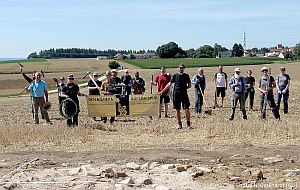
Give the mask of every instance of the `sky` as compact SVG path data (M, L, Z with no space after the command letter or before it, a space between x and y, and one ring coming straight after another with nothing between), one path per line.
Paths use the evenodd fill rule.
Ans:
M0 0L0 58L17 57L26 57L32 52L52 48L93 48L102 50L107 49L130 49L134 50L145 49L155 49L159 46L172 41L177 43L182 49L198 48L203 45L207 44L212 46L216 43L231 49L234 43L243 43L243 33L246 32L246 48L261 47L272 47L279 43L291 47L300 42L299 36L300 26L300 2L296 0L253 0L249 1L235 0L104 0L4 0Z

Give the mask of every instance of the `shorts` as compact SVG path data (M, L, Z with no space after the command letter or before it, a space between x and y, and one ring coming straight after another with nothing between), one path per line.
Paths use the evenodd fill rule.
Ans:
M160 103L161 105L164 101L165 104L170 102L170 97L167 95L162 94L160 97Z
M190 105L190 103L189 99L188 94L178 94L174 93L173 96L173 103L174 109L181 109L181 104L182 106L182 107L185 111L185 109L189 109Z
M225 97L226 93L226 88L224 87L217 87L216 92L216 96L219 97L221 95L222 98Z

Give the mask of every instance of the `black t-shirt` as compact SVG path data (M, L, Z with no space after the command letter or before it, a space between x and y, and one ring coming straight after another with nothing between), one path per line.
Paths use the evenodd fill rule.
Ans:
M65 95L69 96L69 99L70 97L73 101L78 102L79 102L78 97L77 95L79 90L79 86L77 84L73 83L68 83L67 85L63 87L62 92L64 92Z
M89 95L100 95L100 93L99 89L90 89L89 91ZM88 83L88 86L91 87L96 87L96 86L92 80L91 79ZM99 88L100 86L101 88L102 82L101 81L97 80L95 81Z
M252 85L250 86L247 85L247 88L254 88L253 84L255 83L255 78L251 76L252 77L246 77L245 80L246 84Z
M123 75L121 78L122 83L123 83L127 86L130 84L131 80L132 79L130 75L126 75L128 76Z
M172 75L171 83L174 83L174 91L172 92L176 93L187 94L187 88L189 83L191 83L191 81L189 75L185 73L181 74L177 74L179 73Z
M118 84L122 83L121 79L118 77L112 77L111 80L111 84Z

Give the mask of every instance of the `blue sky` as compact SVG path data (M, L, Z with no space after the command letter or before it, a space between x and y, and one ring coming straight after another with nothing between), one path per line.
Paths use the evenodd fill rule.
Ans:
M235 0L128 0L113 0L107 1L99 0L0 0L0 57L26 57L29 53L43 49L69 47L105 49L156 49L159 45L173 41L177 43L184 49L197 48L205 44L212 45L216 42L228 48L232 48L233 43L243 43L243 33L245 28L247 39L247 47L269 47L281 43L288 46L293 46L300 41L299 36L300 4L298 0L258 0L247 1Z

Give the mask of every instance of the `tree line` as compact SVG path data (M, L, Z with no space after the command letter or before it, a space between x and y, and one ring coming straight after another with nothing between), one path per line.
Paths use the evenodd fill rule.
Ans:
M107 56L108 59L112 59L116 54L138 54L151 53L155 53L155 51L153 50L137 50L139 51L133 50L116 50L112 49L104 50L91 49L77 48L58 48L56 49L52 48L47 50L42 50L38 53L34 52L27 56L28 59L33 58L43 58L47 59L56 58L95 58L98 56Z

